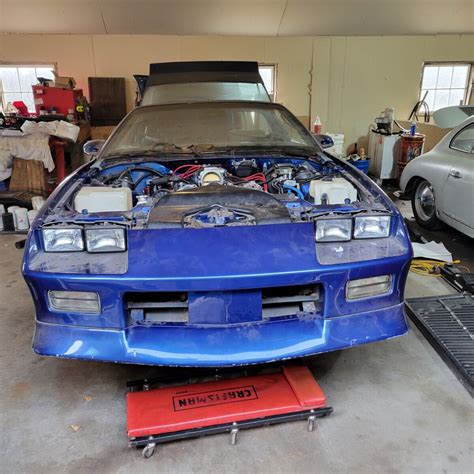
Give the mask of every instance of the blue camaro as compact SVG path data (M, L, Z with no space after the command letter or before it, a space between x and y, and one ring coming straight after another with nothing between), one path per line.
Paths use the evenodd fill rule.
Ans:
M325 152L321 143L285 107L263 100L191 100L136 107L121 123L93 160L75 172L52 194L31 229L25 249L23 272L36 306L36 327L32 348L40 355L141 364L176 366L226 366L259 363L318 354L403 335L408 329L403 306L404 287L412 253L403 218L388 197L364 174Z

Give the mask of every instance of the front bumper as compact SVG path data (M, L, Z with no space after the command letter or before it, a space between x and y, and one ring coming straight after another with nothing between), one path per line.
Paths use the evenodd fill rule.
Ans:
M335 251L325 256L317 256L314 241L314 226L310 223L202 229L183 229L130 231L128 237L128 252L122 256L126 264L118 257L103 260L103 268L87 259L85 254L61 255L56 260L38 250L39 244L31 235L25 253L23 272L33 297L36 309L36 330L33 347L37 353L45 355L140 364L176 366L226 366L252 364L305 356L385 339L404 334L407 328L403 307L403 293L411 256L411 252L402 221L396 221L396 237L363 242L363 247L349 243L329 246ZM186 292L189 304L189 323L184 325L156 324L137 324L127 308L127 297L132 293L147 295L156 292ZM323 306L319 314L304 313L294 318L270 321L263 318L263 289L315 285L322 290ZM94 291L100 296L101 315L60 312L49 307L47 293L51 291ZM358 300L346 300L345 293L346 281L372 277L392 274L392 287L387 294Z
M78 327L46 323L37 321L33 344L34 351L41 355L123 363L176 366L210 367L254 364L307 356L346 348L402 335L408 331L404 307L403 303L389 307L367 312L332 318L325 318L277 321L270 323L198 328L173 326L153 327L132 327L120 330Z

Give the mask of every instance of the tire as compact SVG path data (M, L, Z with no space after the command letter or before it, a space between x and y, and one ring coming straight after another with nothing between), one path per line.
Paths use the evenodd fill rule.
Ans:
M439 230L444 226L437 216L435 196L434 191L430 183L423 179L421 179L416 182L413 189L411 201L413 213L418 224L423 227L430 230Z

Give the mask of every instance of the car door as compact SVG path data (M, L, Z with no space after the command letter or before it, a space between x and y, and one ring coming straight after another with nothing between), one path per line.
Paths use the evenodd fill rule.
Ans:
M474 229L474 127L474 123L471 123L458 132L451 140L449 147L450 170L443 189L443 204L441 212L445 214L446 220L453 220L462 224L471 229Z

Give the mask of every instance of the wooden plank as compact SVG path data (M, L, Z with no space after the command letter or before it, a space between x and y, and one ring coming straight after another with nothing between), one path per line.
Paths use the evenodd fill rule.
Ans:
M18 158L14 158L11 178L10 180L9 191L13 192L16 191L26 191L34 193L36 195L40 195L47 196L47 182L46 173L42 162L34 160L26 160Z
M27 164L28 188L27 190L34 193L38 195L43 195L43 196L47 194L47 182L45 170L42 162L34 160L29 160Z
M27 160L22 159L18 158L14 158L12 165L12 173L9 186L9 191L22 191L27 190Z

